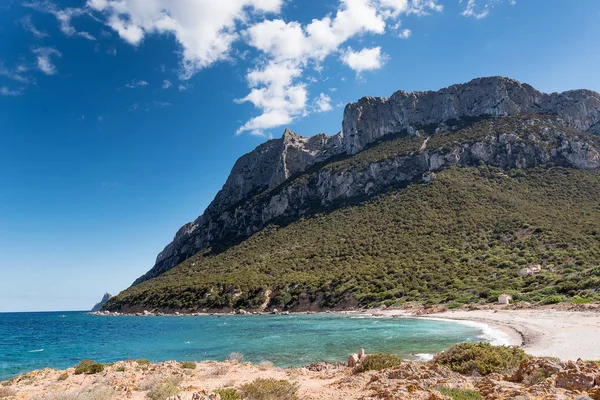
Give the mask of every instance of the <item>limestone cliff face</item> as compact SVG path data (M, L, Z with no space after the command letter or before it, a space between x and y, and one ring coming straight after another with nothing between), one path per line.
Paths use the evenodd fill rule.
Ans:
M554 124L600 135L600 94L584 90L547 94L508 78L494 77L476 79L466 84L452 86L436 92L395 92L390 99L366 97L345 107L342 132L332 136L321 134L306 139L286 129L282 138L270 140L237 160L227 181L203 215L179 229L173 241L158 255L155 266L133 284L156 277L201 250L227 239L242 239L277 221L298 218L316 205L327 207L339 201L376 193L387 187L422 179L424 174L441 170L455 164L468 164L479 161L506 168L521 168L552 162L578 168L594 169L598 167L598 152L594 145L583 140L553 139L551 150L537 143L526 143L515 137L498 135L466 146L458 146L449 151L424 151L408 156L401 156L369 165L367 169L336 172L322 169L309 185L287 185L267 196L255 196L298 174L315 164L329 160L335 156L356 154L387 135L403 132L416 135L425 127L446 130L462 120L474 117L497 117L521 114L551 114L560 117Z
M390 134L406 130L414 132L421 127L432 124L436 125L469 117L515 115L521 113L552 114L560 116L565 122L567 126L578 130L600 134L600 94L591 91L581 90L549 94L542 93L530 86L511 79L498 77L476 79L466 84L456 85L437 91L418 92L408 93L400 90L388 98L380 98L364 97L357 102L348 104L345 109L343 123L344 151L349 154L356 154L372 142Z

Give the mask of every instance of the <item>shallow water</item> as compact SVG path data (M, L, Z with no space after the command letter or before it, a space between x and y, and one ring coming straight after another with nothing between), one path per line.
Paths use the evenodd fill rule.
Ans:
M181 361L224 360L232 352L242 352L246 361L257 362L268 360L279 366L304 365L317 361L344 361L349 354L363 347L370 353L388 352L411 358L425 357L460 342L491 339L479 327L443 321L397 318L370 318L330 314L308 315L189 316L143 317L126 316L112 317L93 316L82 312L65 312L61 313L0 313L0 380L25 372L46 367L65 368L75 365L82 359L93 359L102 363L132 358L146 358L154 361L177 360Z

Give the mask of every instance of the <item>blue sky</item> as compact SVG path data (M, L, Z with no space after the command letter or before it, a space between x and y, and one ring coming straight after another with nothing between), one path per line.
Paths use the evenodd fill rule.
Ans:
M107 291L116 294L153 265L155 258L181 225L199 216L223 184L236 159L270 137L280 136L286 126L307 137L320 132L333 134L341 129L343 105L364 96L388 96L396 90L430 90L482 76L503 75L527 82L546 92L583 88L600 91L600 3L596 0L347 0L343 1L257 0L198 1L152 0L102 0L22 1L0 0L0 277L0 311L88 309Z

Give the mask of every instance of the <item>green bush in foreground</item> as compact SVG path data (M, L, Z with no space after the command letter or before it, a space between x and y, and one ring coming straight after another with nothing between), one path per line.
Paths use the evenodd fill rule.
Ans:
M180 364L181 368L186 369L196 369L196 363L194 362L185 361L187 362L183 362Z
M487 375L493 373L510 373L515 371L523 360L529 357L523 350L515 346L494 346L487 343L462 343L452 347L435 357L433 362L439 364L449 367L452 370L459 373L469 375L474 374Z
M63 381L68 379L69 376L67 372L64 373L59 376L57 380L59 381Z
M367 356L366 360L362 362L362 363L355 367L354 372L359 373L372 370L380 370L393 367L402 364L402 359L396 355L390 354L373 354Z
M137 359L136 362L139 366L147 366L151 364L151 361L147 359L143 358L139 359Z
M450 397L454 400L484 400L484 397L479 393L475 391L466 389L446 388L438 388L437 390L442 394Z
M101 363L97 363L92 360L82 360L79 364L75 369L75 375L86 373L84 374L94 374L104 371L105 365Z
M272 378L265 379L259 378L250 383L244 384L241 388L241 392L244 400L294 400L298 399L298 383L292 383L286 380L279 380Z
M220 396L221 400L241 400L242 398L238 391L236 389L232 388L223 388L215 390L215 394L221 395Z

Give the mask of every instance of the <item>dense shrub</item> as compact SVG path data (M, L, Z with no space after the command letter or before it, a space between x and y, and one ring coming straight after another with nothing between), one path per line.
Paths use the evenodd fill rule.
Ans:
M294 400L298 399L298 384L290 382L286 380L279 380L272 378L265 379L259 378L252 382L242 385L241 390L243 400Z
M181 368L186 369L196 369L196 363L194 362L185 361L187 362L183 362L180 364Z
M68 373L66 372L64 372L64 373L60 375L57 379L59 381L63 381L68 379L69 377Z
M474 374L487 375L491 373L510 373L518 369L519 364L529 356L520 348L516 346L494 346L488 343L462 343L452 347L435 357L433 362L446 366L456 372L469 375Z
M448 388L438 388L437 390L442 394L450 397L454 400L484 400L484 397L479 393L475 391L466 389Z
M101 363L97 363L92 360L82 360L76 367L74 372L76 375L85 373L86 374L94 374L104 371L105 365Z
M365 360L355 367L354 372L359 373L372 370L380 370L393 367L402 364L402 359L396 355L390 354L371 354L366 357L366 360Z
M149 366L151 363L151 361L147 359L143 358L139 358L141 359L137 359L136 362L139 366Z
M222 388L216 390L215 393L220 395L221 400L241 400L242 398L240 394L236 389L232 388Z

